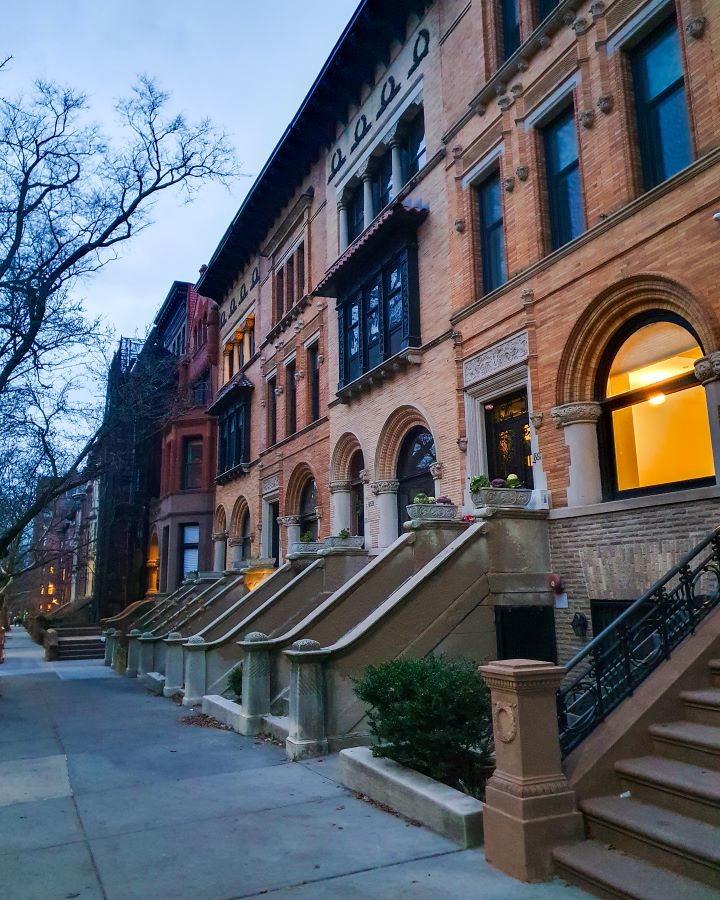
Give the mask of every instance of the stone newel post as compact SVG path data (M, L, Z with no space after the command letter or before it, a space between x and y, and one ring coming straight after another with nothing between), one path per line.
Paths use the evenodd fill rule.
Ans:
M372 491L378 498L379 525L378 544L381 549L388 547L398 538L397 493L400 485L397 480L375 481L371 486Z
M294 642L289 653L291 665L289 700L289 733L286 742L286 748L289 759L299 759L328 754L328 745L325 732L324 703L324 689L322 663L313 653L322 647L317 641L306 639Z
M127 678L136 678L138 674L139 658L140 647L139 640L141 633L139 629L132 629L128 635L128 639L127 662L125 674Z
M142 681L142 677L154 671L154 658L155 636L149 631L142 634L139 640L139 649L138 676Z
M271 708L270 683L270 665L269 650L267 644L268 636L260 632L250 632L241 644L245 653L242 674L242 710L239 723L239 733L246 735L258 734L262 729L264 717L270 714Z
M602 489L597 435L597 423L601 414L601 407L599 403L592 401L568 403L552 409L551 414L557 426L565 429L565 441L570 453L569 482L567 493L567 505L572 508L602 502Z
M200 635L193 635L187 642L188 646L196 649L188 650L185 660L185 690L183 700L183 706L190 707L200 703L205 693L206 685L206 664L205 641Z
M114 646L116 639L116 630L112 628L105 630L104 664L106 666L111 666L112 664L114 652Z
M171 632L164 641L166 648L165 671L165 684L162 691L165 697L170 697L182 690L184 679L184 664L183 645L186 639L178 632Z
M583 833L582 818L576 807L576 799L562 770L557 719L556 692L566 673L564 668L546 662L518 659L493 662L479 669L491 691L493 725L497 767L487 784L483 818L486 859L495 867L517 879L528 882L547 880L553 877L552 849L558 845L582 839Z
M333 535L338 535L341 530L346 529L350 532L351 526L351 516L352 498L351 485L350 481L337 481L329 483L329 488L331 496L331 530Z

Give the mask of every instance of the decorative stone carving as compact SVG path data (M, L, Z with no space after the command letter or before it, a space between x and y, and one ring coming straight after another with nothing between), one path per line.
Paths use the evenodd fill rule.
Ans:
M473 111L479 116L483 116L486 112L487 108L486 104L479 102L475 102L472 107Z
M183 640L183 636L180 632L174 631L169 633L166 640Z
M527 71L529 66L528 62L525 58L521 57L516 61L516 68L518 72L522 72Z
M466 224L465 219L461 218L455 219L454 226L456 232L461 233L465 232Z
M243 640L244 643L256 643L263 642L269 640L268 636L261 632L257 631L246 634Z
M467 452L468 444L468 437L460 437L455 441L458 447L461 452Z
M511 86L510 92L515 100L522 96L523 92L524 92L524 88L522 84L517 83Z
M312 652L321 649L321 644L315 640L309 639L301 639L292 643L291 650L298 652Z
M504 703L497 700L493 702L494 734L501 742L508 744L512 742L517 736L517 703Z
M499 108L503 111L509 109L513 102L513 97L506 94L502 94L498 99L498 104Z
M590 26L590 24L587 19L580 17L571 22L571 26L576 35L581 35L587 32Z
M336 481L329 483L329 490L331 494L340 493L347 493L351 491L351 481Z
M462 158L463 150L462 145L456 145L452 147L452 156L454 161L458 161Z
M594 110L590 109L591 110L584 110L580 112L580 121L582 126L586 129L592 128L595 120L595 114Z
M591 3L590 10L591 15L594 23L601 17L605 12L605 4L599 0L595 0L595 2Z
M187 643L191 645L200 645L205 644L205 640L199 635L193 635L188 639Z
M465 361L463 368L463 380L466 387L484 379L514 366L526 360L529 354L528 336L526 332L521 332L498 343Z
M513 192L515 185L515 180L514 176L508 176L503 179L503 184L505 191L510 193Z
M529 173L529 166L518 166L516 169L516 174L518 179L522 182L528 181Z
M379 495L384 494L397 493L399 486L399 480L384 480L371 483L371 489L374 495Z
M541 49L546 49L550 47L551 43L551 38L546 34L541 34L538 39L538 43Z
M422 62L429 54L430 40L430 33L428 29L423 28L418 33L413 50L413 61L412 65L408 71L407 77L410 78L418 68Z
M443 473L443 463L439 461L436 461L430 465L430 472L434 480L441 480Z
M720 351L715 351L699 359L694 363L695 376L703 385L708 384L714 381L720 380Z
M228 536L228 532L218 532L212 534L212 540L215 542L223 542L227 540Z
M261 491L263 495L273 492L279 488L279 475L275 474L264 479L261 483Z
M286 516L277 518L278 523L286 527L290 527L301 524L301 517L298 515L290 515Z
M596 423L600 417L602 411L599 403L592 401L586 401L584 402L574 402L555 407L551 411L551 415L555 423L558 428L581 423Z
M706 28L707 21L705 17L696 17L688 20L685 27L686 34L691 38L698 40L703 38Z
M360 471L359 475L360 479L363 484L369 484L371 479L371 474L370 470L365 468Z
M525 288L521 293L521 300L524 307L531 306L534 302L535 298L534 291L529 288Z
M610 114L612 110L614 105L614 101L612 95L603 95L598 98L596 105L600 112L606 115Z

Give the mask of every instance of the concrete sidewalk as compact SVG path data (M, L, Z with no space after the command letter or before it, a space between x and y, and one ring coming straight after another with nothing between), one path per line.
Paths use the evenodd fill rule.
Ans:
M360 801L337 782L334 758L304 763L287 763L283 749L229 732L182 724L189 711L145 692L139 682L121 678L96 662L46 664L23 630L14 629L7 645L7 663L0 667L0 896L5 900L80 898L208 900L265 895L294 898L481 898L485 900L523 898L578 898L585 895L560 883L524 886L487 867L481 850L463 851L444 839Z

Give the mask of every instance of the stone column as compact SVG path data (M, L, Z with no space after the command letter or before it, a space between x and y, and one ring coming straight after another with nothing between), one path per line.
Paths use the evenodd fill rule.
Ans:
M339 250L341 254L346 250L349 244L349 234L348 211L347 205L343 199L338 204L339 238Z
M139 629L134 629L129 632L128 637L127 664L125 674L127 678L136 678L138 674L139 658L139 653L140 649L139 640L141 633Z
M116 630L112 628L105 630L104 664L106 666L112 666L114 644L116 639Z
M138 677L142 680L142 678L154 670L154 658L155 636L150 632L144 632L139 639Z
M235 572L245 568L247 565L247 561L242 558L243 539L231 539L229 542L231 553L231 567Z
M331 496L331 530L333 535L338 535L340 531L344 529L351 530L351 516L352 498L351 483L348 481L337 481L329 483L329 488Z
M567 491L567 505L572 508L602 502L602 490L597 433L597 423L601 413L601 407L599 403L591 401L569 403L552 409L551 414L557 426L565 429L565 442L570 452L569 485Z
M198 635L193 635L187 642L188 648L198 648L196 649L188 649L185 659L185 690L183 700L183 706L188 707L194 706L201 702L206 690L206 655L204 647L205 643L204 639Z
M364 229L368 228L372 223L375 217L373 192L372 173L367 166L361 174L363 189Z
M285 743L288 757L294 760L328 754L328 743L326 738L324 708L324 690L322 662L314 653L322 648L317 641L306 639L295 642L287 653L291 662L289 698L289 733Z
M372 491L378 498L379 525L378 544L381 550L389 546L398 538L398 524L397 495L399 484L398 480L375 481L371 486Z
M562 770L555 694L566 673L565 667L531 660L506 660L491 663L479 669L491 691L492 711L497 770L487 784L483 816L486 859L490 864L517 879L527 882L549 880L554 876L552 854L553 847L583 839L582 815L576 810L576 798Z
M165 670L165 684L162 691L165 697L170 697L182 690L184 682L184 662L183 645L186 639L178 632L171 632L164 641L166 647Z
M402 144L397 131L390 141L392 174L392 182L391 197L396 198L403 186L404 179L403 177L402 154Z
M227 543L227 532L213 533L212 538L214 545L214 558L213 569L215 573L221 573L225 571L226 565Z
M716 483L720 483L720 351L715 351L700 359L695 362L695 376L705 388L714 463Z
M301 533L299 516L285 516L278 519L279 523L286 527L286 532L285 555L291 552L291 545L300 541Z
M239 733L246 735L260 734L264 723L264 717L270 714L271 705L270 686L270 663L268 641L268 636L260 632L250 632L241 643L244 653L242 676L242 711L239 718Z

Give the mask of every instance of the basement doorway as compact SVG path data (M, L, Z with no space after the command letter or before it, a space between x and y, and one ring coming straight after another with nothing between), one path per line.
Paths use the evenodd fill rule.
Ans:
M517 607L495 606L495 617L498 654L498 659L532 659L557 663L557 653L554 609L550 606L521 606Z

